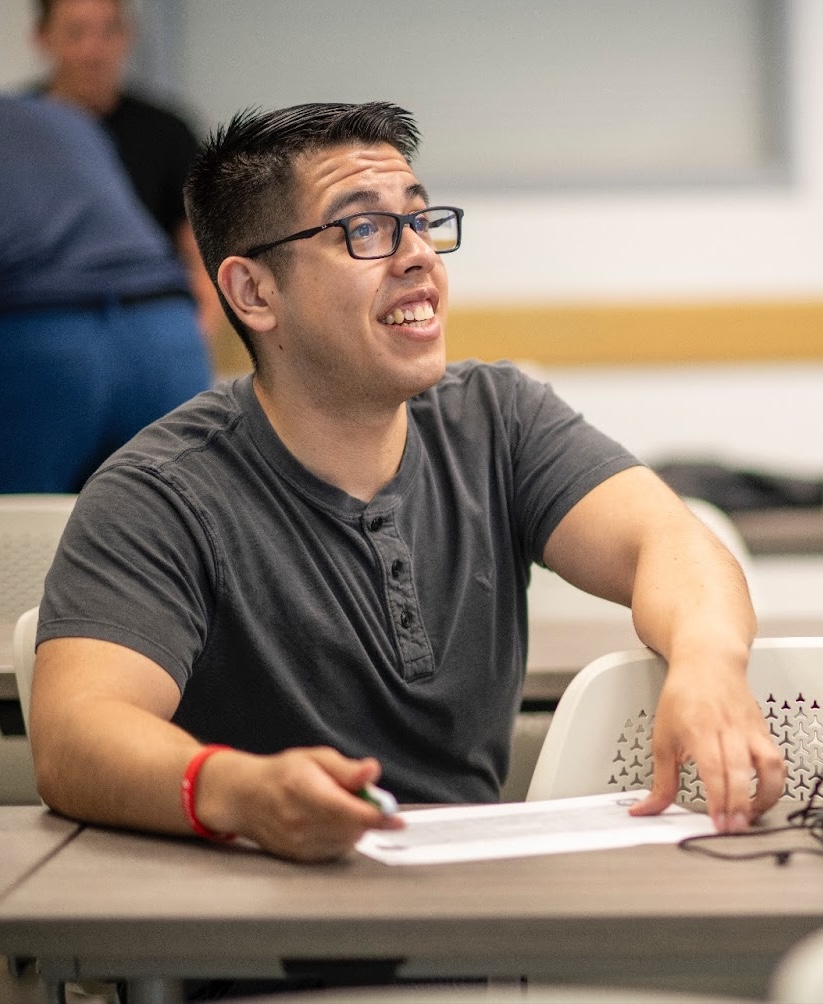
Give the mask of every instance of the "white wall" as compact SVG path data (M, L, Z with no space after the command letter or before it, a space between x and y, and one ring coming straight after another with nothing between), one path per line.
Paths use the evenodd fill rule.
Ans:
M823 1L793 0L790 34L793 80L796 175L791 185L747 186L737 189L698 189L527 192L507 195L469 191L438 192L438 197L453 198L467 210L465 246L449 260L453 302L568 301L607 301L665 299L816 297L823 294L823 58ZM229 76L245 82L244 99L277 103L277 34L256 18L242 18L259 7L258 0L241 0L215 6L212 0L179 0L183 32L179 71L183 99L209 122L225 113L222 91L208 84ZM0 37L0 87L30 78L38 65L26 41L30 16L29 0L4 0L4 31ZM353 73L368 78L367 47L365 56L357 50L349 54ZM211 31L214 38L208 61L194 59ZM596 78L608 68L581 62L581 74ZM413 24L398 32L398 45L426 27ZM232 14L210 23L209 11L224 8ZM261 39L264 51L274 54L270 63L258 65ZM271 4L287 15L292 4ZM313 73L312 58L306 59L306 75ZM443 88L449 78L438 68ZM196 32L201 42L186 38ZM600 86L610 87L606 76Z
M797 166L795 181L790 187L713 191L560 194L521 198L465 196L467 243L449 264L454 299L481 302L516 300L613 301L656 299L689 300L820 296L823 292L823 6L820 0L797 0L792 5L792 38ZM499 235L517 233L519 247L500 247Z
M790 37L796 170L792 183L719 189L693 188L622 191L569 191L511 194L444 193L466 208L466 244L448 260L454 303L743 299L823 297L823 0L792 0ZM705 452L726 459L810 472L823 471L823 364L813 365L688 367L677 369L555 369L550 376L559 390L590 417L648 460L676 452ZM221 21L211 59L226 58L239 82L258 79L269 70L237 55L257 53L262 35L265 50L277 54L278 37L256 23L243 23L243 11L257 8L257 0L236 0L224 6L232 15ZM0 37L0 87L30 78L37 64L24 43L29 21L29 0L4 0L4 31ZM182 59L180 68L184 99L209 121L223 97L206 87L213 64ZM204 0L180 0L183 26L202 34L212 30L205 16L213 4ZM357 50L350 55L353 69L367 74L368 63ZM260 98L277 93L277 79L268 80ZM397 35L402 40L425 28L412 24ZM587 64L582 70L595 76L601 68Z
M801 363L741 363L718 365L611 367L554 367L549 371L527 364L523 367L551 383L557 392L598 426L649 463L678 459L702 459L802 477L823 477L823 362Z
M219 119L250 104L279 107L308 101L388 99L415 112L424 136L418 167L438 200L444 184L459 190L480 185L501 191L569 182L676 180L747 174L775 164L782 134L768 111L782 100L763 99L781 88L783 0L552 0L416 0L412 19L406 0L365 0L344 4L323 0L247 0L229 5L223 0L180 0L182 32L180 79L188 93L200 93ZM237 31L238 11L255 31Z
M40 71L40 65L30 44L31 27L32 23L31 4L26 0L5 0L3 7L3 31L0 35L0 88L7 88L32 78Z

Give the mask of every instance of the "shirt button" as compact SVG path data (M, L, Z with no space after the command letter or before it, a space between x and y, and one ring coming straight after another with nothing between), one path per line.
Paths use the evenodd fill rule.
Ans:
M377 516L372 519L369 525L369 529L373 532L379 531L383 524L383 517Z
M401 614L400 619L400 623L403 628L409 628L413 621L413 615L410 611L404 610Z
M398 578L403 568L403 563L400 559L396 559L392 562L390 571L393 578Z

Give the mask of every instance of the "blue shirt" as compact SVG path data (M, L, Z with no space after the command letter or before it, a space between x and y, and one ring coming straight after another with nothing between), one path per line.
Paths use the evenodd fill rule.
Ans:
M79 110L52 99L0 95L0 200L0 311L38 307L68 307L189 289L186 276L168 239L137 198L111 142L94 119Z

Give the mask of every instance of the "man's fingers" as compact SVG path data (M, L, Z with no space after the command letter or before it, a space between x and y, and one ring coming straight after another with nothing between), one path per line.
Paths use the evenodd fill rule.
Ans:
M380 774L380 763L373 758L353 760L328 747L293 748L260 760L266 771L263 784L255 788L254 815L246 832L264 848L274 853L306 861L336 858L349 851L368 828L394 829L403 827L402 819L388 816L355 793L363 786L376 780Z
M695 751L695 762L706 793L707 810L719 832L741 832L746 830L751 822L773 806L784 790L786 766L781 753L766 735L751 747L737 733L720 734L714 741L703 740ZM629 810L632 815L641 816L657 814L673 803L679 789L680 764L669 754L656 757L651 795ZM758 780L755 796L750 795L753 772Z
M719 734L713 748L717 752L713 771L706 771L702 759L696 758L698 769L707 794L708 810L719 832L730 833L745 831L749 825L751 814L751 781L753 767L747 737L739 732L727 731Z
M636 805L631 807L629 811L632 816L644 816L658 814L671 805L675 798L679 787L679 765L675 756L670 753L656 755L655 760L651 793L642 801Z
M369 828L392 829L401 828L404 824L399 820L392 820L390 814L384 813L371 802L360 797L359 793L364 787L377 781L381 773L380 763L371 756L360 760L349 759L332 748L314 748L310 753L316 757L316 761L337 784L342 808L345 799L345 811L355 814L361 824ZM358 800L352 802L349 795Z
M752 821L772 806L783 792L785 764L781 753L767 735L755 734L754 738L739 731L725 730L719 733L715 742L702 742L694 757L707 795L707 808L719 832L733 833L746 831ZM757 790L753 798L751 793L753 776L757 777Z
M346 757L338 751L329 747L313 747L306 751L310 756L317 763L342 786L350 790L355 790L365 784L374 782L380 777L381 769L378 761L372 757L357 760Z
M751 802L751 818L756 819L774 805L784 792L786 775L786 760L771 740L765 740L752 749L752 754L757 780L756 792Z

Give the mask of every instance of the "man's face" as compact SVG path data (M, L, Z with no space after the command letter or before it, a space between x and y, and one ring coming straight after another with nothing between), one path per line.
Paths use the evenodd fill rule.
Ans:
M398 251L389 258L360 261L349 256L343 230L337 226L288 246L291 257L284 282L280 284L278 326L266 340L273 371L296 382L295 389L317 395L343 408L392 408L439 381L445 366L444 328L448 287L445 266L429 244L405 225ZM300 157L295 166L297 196L293 232L312 227L361 211L378 210L404 214L427 206L426 194L403 156L387 143L370 147L348 144ZM396 321L410 313L420 319Z
M38 30L38 43L52 63L54 87L58 94L94 111L103 111L119 88L130 44L130 37L124 11L118 0L57 0L48 19Z

